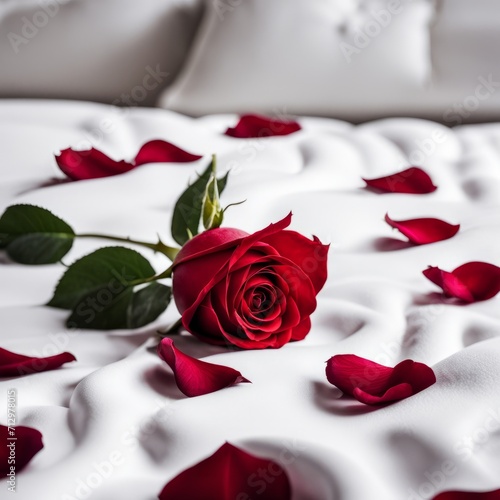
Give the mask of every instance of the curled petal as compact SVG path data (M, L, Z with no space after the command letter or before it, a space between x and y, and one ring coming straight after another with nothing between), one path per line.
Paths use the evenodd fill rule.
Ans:
M123 160L119 161L114 160L95 148L79 151L69 148L61 151L59 155L54 156L59 167L67 176L73 180L83 180L107 177L124 173L133 169L134 165Z
M410 167L410 168L388 176L374 179L363 179L368 186L386 192L412 194L426 194L434 191L438 188L433 183L429 175L423 170L417 167Z
M172 369L178 387L186 396L191 397L207 394L240 383L251 382L243 377L240 372L229 367L202 361L187 355L175 347L173 341L168 338L163 338L158 347L158 354Z
M52 356L42 358L36 357L32 357L15 353L2 348L0 348L0 377L13 377L28 374L56 369L66 363L71 362L76 360L75 356L69 352L65 352Z
M444 294L448 296L457 298L467 302L473 302L485 300L492 298L500 292L500 268L492 264L481 262L470 262L460 266L451 272L444 271L436 267L430 267L422 272L431 281L443 289Z
M170 162L182 163L196 161L203 157L202 156L189 153L170 143L162 140L153 140L143 144L135 158L135 166L139 166L147 163Z
M387 367L366 359L350 354L333 356L327 363L326 374L328 381L339 388L343 392L354 397L359 401L365 404L374 405L388 403L404 399L425 389L436 382L436 378L432 369L427 365L409 360L403 361L393 368Z
M476 492L454 491L444 492L439 494L432 499L435 500L500 500L500 489L486 492Z
M291 500L291 487L286 471L277 463L268 459L258 457L248 453L226 442L214 454L182 472L166 484L159 496L159 500L230 500L255 498L255 483L251 482L251 477L257 477L260 471L267 472L272 481L266 482L266 486L258 495L259 500Z
M33 428L22 426L8 427L0 424L0 440L3 444L0 448L0 478L6 477L11 471L11 466L8 462L9 456L11 452L11 447L14 451L15 459L15 473L21 471L43 447L42 434L37 430ZM11 443L15 443L13 447Z
M226 129L225 135L237 138L253 138L277 136L284 136L301 130L301 126L297 122L277 119L273 119L268 117L252 114L248 114L240 117L239 121L235 127Z
M424 218L396 221L391 219L387 213L384 220L392 227L398 230L413 243L419 245L427 244L445 240L451 238L459 231L460 225L453 225L440 219L432 218Z

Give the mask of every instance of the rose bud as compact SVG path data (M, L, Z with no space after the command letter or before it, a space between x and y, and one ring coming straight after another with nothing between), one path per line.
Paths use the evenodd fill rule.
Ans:
M326 282L328 245L323 245L316 237L311 240L294 231L284 230L291 223L291 213L281 221L251 235L235 228L217 228L203 232L186 243L177 256L173 265L173 293L177 307L182 315L182 324L191 333L206 342L218 345L233 345L246 349L278 348L292 340L302 340L310 330L310 316L316 307L316 296Z

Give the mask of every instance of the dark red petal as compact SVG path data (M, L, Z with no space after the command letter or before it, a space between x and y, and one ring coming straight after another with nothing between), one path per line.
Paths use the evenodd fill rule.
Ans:
M411 385L407 383L401 383L388 389L382 396L376 396L368 393L359 388L355 388L352 395L359 401L368 405L378 405L393 402L404 399L412 395L414 392Z
M435 500L500 500L500 489L486 492L474 492L454 491L444 492L439 494L432 499Z
M0 424L0 442L3 444L0 447L0 477L6 477L11 470L11 465L8 461L11 450L9 444L14 442L15 446L14 456L15 454L15 473L20 472L43 447L42 434L37 430L33 428L22 426L8 427ZM8 438L16 438L15 441Z
M83 180L106 177L121 174L131 170L136 167L132 164L125 161L116 161L110 158L100 151L94 148L82 151L77 151L70 148L61 151L60 155L55 156L56 161L61 170L69 177L73 180Z
M225 133L225 135L237 138L252 138L278 136L288 135L301 130L301 126L296 122L277 119L273 119L268 117L252 114L248 114L240 117L240 120L234 128L228 128Z
M460 266L451 272L444 271L436 267L430 267L422 272L424 275L435 284L442 288L445 295L457 298L467 302L472 302L490 299L500 292L500 268L492 264L481 262L470 262Z
M68 352L64 352L56 355L43 358L32 357L19 354L0 348L0 377L13 377L56 369L66 363L71 362L76 360L75 356Z
M301 321L301 323L292 329L292 340L294 341L298 341L302 340L306 337L309 332L311 328L311 321L310 317L307 317Z
M238 229L223 227L204 231L185 243L185 244L177 255L174 261L174 266L178 266L180 263L207 255L208 254L232 248L238 245L241 240L250 234Z
M408 359L399 363L394 367L393 372L388 383L391 387L401 383L409 383L413 389L413 393L417 393L427 388L436 382L436 378L434 372L430 367L423 363L416 362L412 360Z
M353 395L354 389L359 388L365 390L371 394L383 394L387 389L388 385L393 369L363 358L351 354L335 355L327 361L326 375L329 382L337 387L346 394Z
M387 367L363 358L351 354L334 356L327 362L326 373L328 381L339 388L345 393L353 396L361 402L367 404L379 404L392 402L406 398L421 391L434 384L436 380L433 370L425 364L408 360L404 360L393 368Z
M153 140L143 144L135 158L135 166L139 166L147 163L170 162L182 163L187 162L192 162L200 159L202 156L189 153L170 143L162 140Z
M163 338L158 347L158 354L170 367L173 371L176 382L179 388L186 396L191 397L207 394L239 383L250 382L240 374L240 372L229 367L206 362L197 359L187 355L175 347L173 341L168 338Z
M420 245L432 243L448 239L454 236L459 231L460 225L453 225L440 219L432 218L424 218L396 221L391 219L387 213L384 220L392 227L398 230L410 240L414 244Z
M315 236L312 241L296 231L285 230L278 233L272 234L261 240L267 243L277 250L280 255L289 259L302 269L309 277L317 294L321 290L325 283L327 278L327 260L329 245L323 245Z
M255 498L257 481L261 478L260 474L265 473L270 480L265 482L265 488L259 488L258 500L291 500L291 487L286 471L277 463L271 460L254 456L226 442L214 454L182 472L166 484L159 496L159 500L239 500Z
M369 187L375 188L385 192L413 194L426 194L434 191L438 188L433 184L431 179L427 173L418 167L411 167L398 173L383 177L374 179L363 179Z
M437 285L442 288L445 295L452 297L458 298L466 302L473 302L474 298L467 286L451 273L440 269L437 267L430 266L429 268L423 271L424 276Z
M476 301L486 300L492 298L500 292L500 267L489 263L481 262L469 262L458 267L451 273L455 276L468 288Z

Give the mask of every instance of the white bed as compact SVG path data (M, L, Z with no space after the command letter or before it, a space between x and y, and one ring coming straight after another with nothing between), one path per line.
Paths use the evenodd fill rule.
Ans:
M137 330L103 331L69 330L64 327L68 312L45 306L65 268L61 265L25 266L14 263L0 252L0 347L27 355L48 356L69 350L78 360L58 369L10 379L0 378L0 424L5 424L7 390L18 389L18 423L41 431L44 447L17 477L17 498L24 500L153 500L172 477L214 453L226 441L258 456L271 458L283 466L291 480L294 500L433 500L441 491L500 491L500 296L466 305L448 299L421 273L430 265L449 271L466 262L483 261L500 266L500 23L497 0L46 0L4 0L0 6L0 214L10 205L24 203L47 207L81 233L98 232L173 243L169 229L174 204L185 186L217 155L220 172L232 171L222 204L248 201L227 211L224 224L253 233L293 211L292 229L330 244L327 284L319 294L308 337L277 350L234 351L205 344L185 332L175 339L176 346L191 356L238 369L251 382L189 399L178 390L169 367L154 352L157 331L179 319L174 303L153 323ZM386 407L368 407L342 394L325 379L325 362L335 354L351 353L391 367L407 357L430 365L438 381L420 393ZM132 160L141 145L152 139L163 139L204 158L191 163L146 164L120 176L70 183L56 165L54 154L65 148L86 149L93 146L115 159ZM288 136L238 140L222 134L242 112L297 119L303 129ZM454 238L428 245L412 246L383 220L386 213L395 219L436 217L461 226ZM429 173L438 190L426 195L382 194L366 189L362 178L374 178L400 171L415 164ZM83 238L63 260L67 264L107 243ZM160 272L169 264L165 257L138 248ZM0 482L0 498L7 496L7 481Z
M174 304L153 324L135 331L66 331L64 323L66 312L44 306L64 268L60 265L30 267L4 262L0 267L0 346L13 351L41 356L69 350L78 360L57 370L0 381L1 401L12 386L18 390L19 423L41 430L45 446L18 478L17 499L153 500L171 477L207 456L228 441L258 455L279 459L289 450L284 466L291 477L294 500L427 499L444 490L492 490L500 487L500 337L499 297L468 305L450 304L421 273L430 264L449 270L474 259L500 265L500 124L462 126L450 129L431 121L399 118L374 121L357 126L333 119L298 118L303 130L286 137L240 140L221 135L238 118L231 114L194 119L162 109L118 109L103 105L65 101L6 100L0 103L1 175L0 210L17 203L30 203L48 208L82 232L99 231L153 240L158 232L167 242L173 204L184 187L216 152L221 171L232 168L224 202L248 201L228 211L225 224L253 232L293 211L293 229L331 243L328 281L318 297L318 307L312 318L312 330L305 340L274 350L228 352L184 334L176 340L177 347L194 356L233 367L253 382L192 399L184 397L176 387L167 365L150 351L156 330L178 318ZM407 357L431 365L437 376L437 383L419 394L384 408L369 408L339 394L325 379L325 361L336 353L353 353L390 366ZM84 147L89 137L93 145L115 158L131 158L142 143L158 137L205 157L195 163L146 165L120 176L65 184L48 180L63 179L52 154L69 146ZM361 177L377 177L401 170L419 150L420 163L439 188L429 195L376 194L365 189ZM382 220L387 211L393 218L437 217L462 225L454 239L412 248ZM64 261L71 262L101 245L100 241L78 241ZM146 253L159 271L166 263L164 258ZM115 125L103 132L103 119L110 119Z

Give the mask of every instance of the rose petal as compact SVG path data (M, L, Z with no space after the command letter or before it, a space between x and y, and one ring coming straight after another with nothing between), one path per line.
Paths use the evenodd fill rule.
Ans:
M432 499L435 500L500 500L500 489L486 492L474 492L454 491L444 492L439 494Z
M180 163L196 161L202 158L202 156L189 153L170 143L162 140L153 140L143 144L135 158L135 166L139 166L148 163L154 163L173 162Z
M301 126L297 122L275 119L259 115L251 114L240 116L240 120L234 128L228 128L225 133L225 135L237 138L253 138L277 136L284 136L301 130Z
M163 338L158 347L158 354L172 369L178 387L186 396L191 397L203 395L240 383L251 382L243 377L240 372L229 367L202 361L187 355L175 347L173 341L168 338Z
M382 396L375 396L366 392L359 388L355 388L352 395L359 401L368 405L375 405L393 402L404 399L412 395L413 391L411 385L407 383L402 383L388 389Z
M71 362L76 360L75 356L69 352L65 352L52 356L42 358L36 357L32 357L19 354L0 348L0 377L13 377L33 373L46 371L56 369L66 363Z
M9 443L15 443L15 473L20 472L43 447L42 434L37 430L33 428L22 426L8 427L0 424L0 441L2 445L0 448L0 477L6 477L11 470L11 466L8 462L10 452ZM9 441L12 437L17 439L14 441Z
M428 279L443 289L444 294L448 296L457 298L467 302L472 302L490 299L500 292L500 268L492 264L481 262L470 262L462 265L451 272L444 271L436 267L431 266L422 272Z
M291 500L291 487L286 471L277 463L271 460L252 455L226 442L214 454L182 472L166 484L159 496L159 500L231 500L255 498L256 493L255 484L251 481L252 477L257 478L261 471L267 472L273 480L265 483L265 487L258 495L259 500Z
M451 238L459 231L460 225L453 225L439 219L433 218L422 218L396 221L391 219L387 213L384 220L392 227L398 230L404 235L413 243L419 245L427 244L445 240Z
M363 403L372 405L392 402L406 398L423 390L435 383L437 379L432 369L425 364L407 360L401 362L393 368L387 367L366 359L350 354L333 356L327 363L326 370L326 375L329 382L337 387L343 392L354 397Z
M100 151L94 148L88 150L78 151L68 148L60 152L60 155L55 156L56 161L60 169L69 177L73 180L83 180L107 177L124 173L129 171L135 168L133 164L125 161L115 161Z
M418 167L410 167L410 168L388 176L374 179L363 179L369 187L375 188L385 192L415 194L426 194L434 191L438 188L433 184L431 179L427 173Z
M280 255L289 259L300 267L309 277L317 293L321 290L325 283L327 278L327 261L329 245L323 245L316 236L311 240L300 234L294 231L287 230L276 234L272 234L261 240L270 245L277 250Z
M95 148L79 151L69 148L61 151L60 155L55 155L56 162L62 171L73 180L83 180L107 177L124 173L146 163L171 162L191 162L200 159L202 156L195 155L187 152L168 142L161 140L154 140L146 143L141 147L135 158L135 162L117 161L113 160L103 153Z

